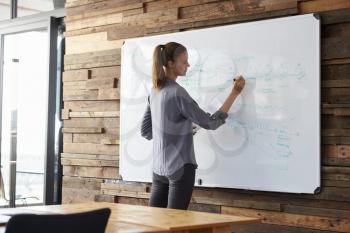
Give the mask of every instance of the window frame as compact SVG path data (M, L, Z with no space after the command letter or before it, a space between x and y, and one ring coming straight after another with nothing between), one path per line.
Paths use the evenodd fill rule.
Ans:
M55 10L26 16L18 18L6 20L0 22L0 133L2 130L1 124L2 112L2 91L3 87L2 83L3 77L3 69L4 35L13 34L40 29L47 29L49 34L48 72L49 84L48 106L47 151L45 160L44 189L44 204L58 204L62 201L60 196L62 181L62 172L60 168L55 167L56 161L62 151L61 139L62 135L61 130L62 125L61 124L57 130L55 124L57 119L60 119L60 111L62 106L61 95L61 88L58 81L60 78L57 72L58 66L62 67L62 61L57 61L57 41L59 25L60 20L65 17L66 13L65 8ZM12 196L10 203L10 207L14 207L15 204ZM62 58L64 54L60 54Z
M4 22L2 21L7 21L12 20L18 18L18 0L11 0L10 3L10 18L8 19L0 20L0 23ZM42 13L32 14L35 15L39 15L41 14L45 12L42 12ZM52 12L58 9L54 9L50 11L47 12ZM21 18L23 17L27 17L25 16L21 16ZM63 9L65 8L60 8Z

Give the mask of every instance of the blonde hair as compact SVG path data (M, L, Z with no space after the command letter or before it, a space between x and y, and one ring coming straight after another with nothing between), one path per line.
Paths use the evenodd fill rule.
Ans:
M166 80L166 77L164 68L168 66L168 62L170 61L174 61L180 54L188 50L182 45L178 43L174 42L170 42L164 45L159 45L155 47L153 55L153 62L152 77L153 87L158 90L162 88Z

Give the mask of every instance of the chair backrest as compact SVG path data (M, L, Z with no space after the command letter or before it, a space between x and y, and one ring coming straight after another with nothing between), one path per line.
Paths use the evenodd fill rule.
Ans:
M86 212L71 214L59 214L47 215L25 214L14 215L7 223L5 233L104 233L111 211L109 208L102 209Z

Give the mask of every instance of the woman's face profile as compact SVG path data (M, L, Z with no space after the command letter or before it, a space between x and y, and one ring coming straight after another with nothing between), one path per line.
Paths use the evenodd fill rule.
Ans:
M173 70L174 74L178 75L179 76L185 76L187 71L187 69L190 65L188 62L188 54L185 50L185 52L181 53L175 60L174 62L170 61L169 63L169 67Z

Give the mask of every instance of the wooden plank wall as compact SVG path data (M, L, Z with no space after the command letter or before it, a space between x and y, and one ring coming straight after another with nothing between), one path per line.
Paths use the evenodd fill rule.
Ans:
M234 232L300 232L304 233L331 232L350 232L350 0L344 0L156 0L67 0L65 70L63 76L63 90L64 108L61 115L64 120L64 150L61 161L63 168L63 202L106 201L145 205L149 196L149 184L102 183L106 179L118 179L119 115L119 95L118 82L120 75L120 49L123 39L188 30L221 25L315 12L320 12L322 19L322 191L319 195L301 195L246 191L230 189L195 188L190 209L203 211L261 217L262 223L234 228Z

